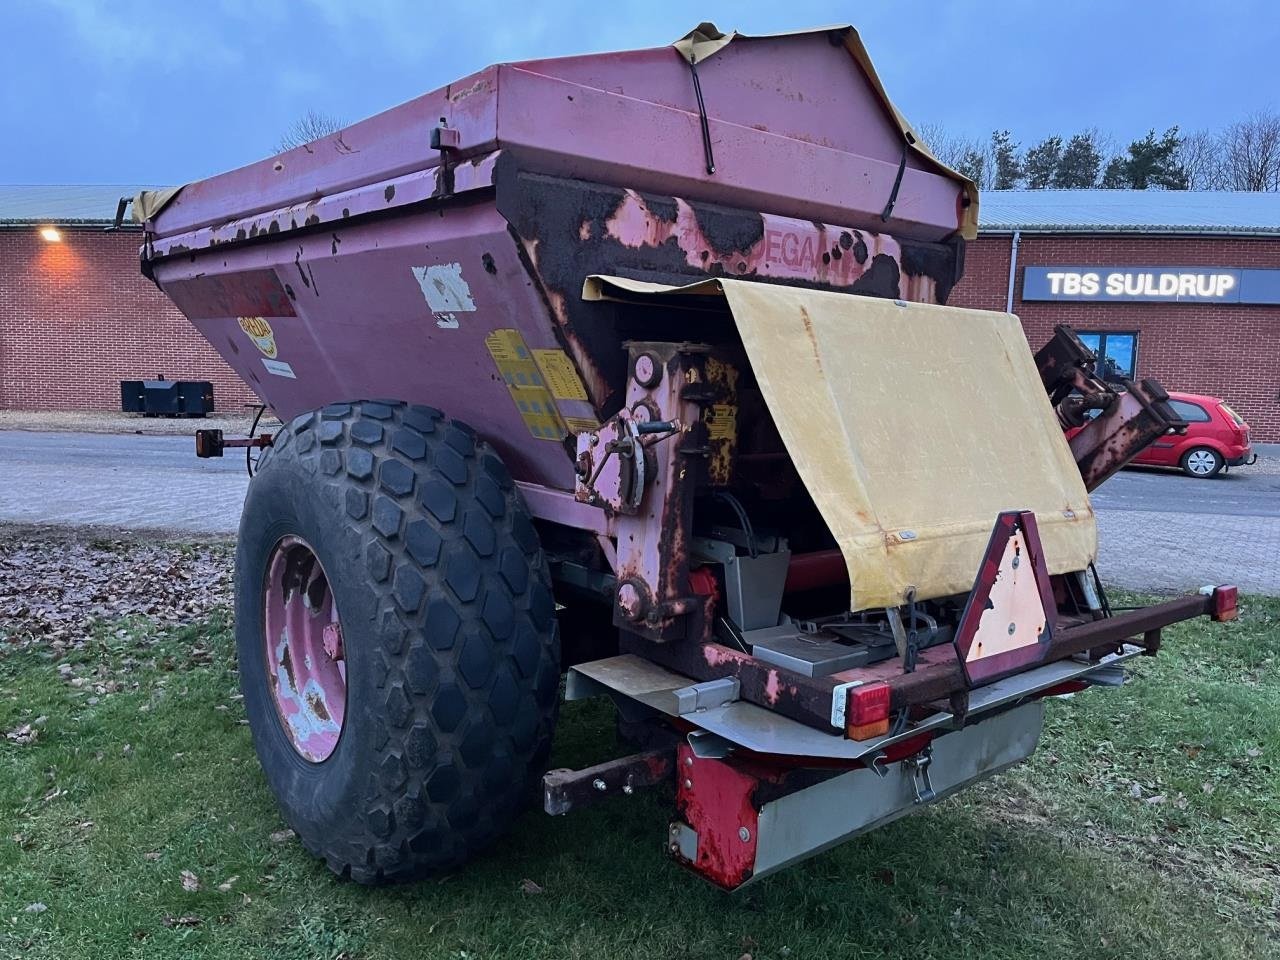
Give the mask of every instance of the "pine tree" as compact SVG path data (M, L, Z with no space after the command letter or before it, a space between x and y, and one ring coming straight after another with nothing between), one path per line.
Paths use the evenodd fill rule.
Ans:
M1109 163L1104 178L1103 187L1114 188L1184 190L1188 188L1189 176L1179 161L1181 139L1178 135L1178 129L1175 125L1158 138L1152 128L1143 139L1133 141L1127 148L1128 157L1116 157Z
M1029 189L1046 189L1055 177L1062 155L1063 147L1061 137L1051 136L1027 151L1024 164L1024 171L1026 178L1026 184Z
M1093 132L1087 131L1072 136L1063 151L1051 184L1056 188L1071 189L1091 188L1097 183L1101 162L1101 154L1096 144Z
M975 183L981 186L984 182L984 175L986 171L986 157L980 149L971 147L966 149L955 165L955 169L969 178Z
M994 189L1014 189L1022 178L1022 164L1018 152L1018 145L1012 139L1010 131L1006 130L992 132L991 145L994 167Z

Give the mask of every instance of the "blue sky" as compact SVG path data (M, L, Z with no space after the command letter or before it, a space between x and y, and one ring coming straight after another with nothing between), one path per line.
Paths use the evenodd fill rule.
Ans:
M1123 143L1153 127L1213 128L1259 108L1280 108L1280 0L953 0L864 0L858 4L799 0L765 4L652 0L631 4L556 0L446 4L426 0L0 0L0 31L6 50L0 69L0 114L8 142L0 157L0 183L177 183L206 176L271 154L281 134L308 108L354 121L494 62L669 43L704 18L751 34L850 21L859 28L890 93L912 122L940 122L957 134L980 135L1007 125L1025 143L1049 134L1097 126Z

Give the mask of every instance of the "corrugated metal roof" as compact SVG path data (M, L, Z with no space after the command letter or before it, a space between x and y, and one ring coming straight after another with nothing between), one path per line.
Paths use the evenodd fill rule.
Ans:
M1280 193L1236 191L1085 190L1028 190L984 191L981 196L979 232L1043 231L1048 232L1096 232L1206 234L1280 234Z
M63 225L86 224L108 224L113 222L119 198L126 196L132 197L141 189L153 188L137 185L0 185L0 224L46 224Z

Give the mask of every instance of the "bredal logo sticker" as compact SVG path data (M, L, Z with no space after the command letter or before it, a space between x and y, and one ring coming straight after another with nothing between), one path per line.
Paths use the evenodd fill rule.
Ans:
M239 317L238 322L240 327L249 337L264 356L273 360L277 358L278 352L273 330L268 322L262 317Z

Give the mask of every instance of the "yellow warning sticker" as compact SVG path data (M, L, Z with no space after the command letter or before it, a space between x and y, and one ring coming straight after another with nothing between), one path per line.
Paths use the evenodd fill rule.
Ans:
M566 435L566 430L539 368L519 331L514 329L499 329L492 332L485 337L486 345L524 422L534 437L554 441L562 440Z
M599 422L593 418L571 417L564 417L564 422L570 434L589 433L599 429Z
M725 440L734 438L736 434L736 421L737 409L736 405L719 403L710 405L703 417L707 425L710 439L715 440Z
M555 399L589 401L587 393L572 362L564 352L558 349L534 349L532 353L535 361L544 379Z

